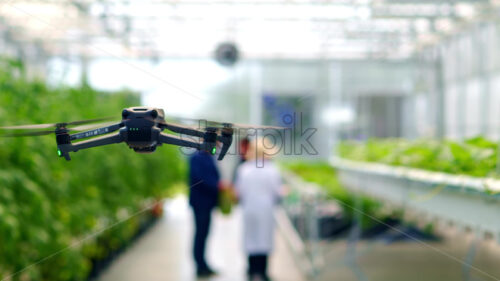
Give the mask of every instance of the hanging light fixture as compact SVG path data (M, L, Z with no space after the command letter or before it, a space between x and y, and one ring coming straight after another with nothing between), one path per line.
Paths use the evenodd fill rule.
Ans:
M230 42L223 42L225 43L220 43L217 47L215 53L215 57L216 61L222 65L227 66L233 66L238 60L240 55L237 47L234 43Z

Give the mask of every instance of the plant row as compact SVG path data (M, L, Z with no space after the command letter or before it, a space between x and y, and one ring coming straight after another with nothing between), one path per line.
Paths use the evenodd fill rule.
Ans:
M55 136L49 136L18 138L0 138L0 280L12 275L12 280L85 280L91 270L92 262L104 258L111 252L123 246L137 231L145 215L135 215L145 208L151 199L164 197L172 185L182 180L185 174L182 160L176 148L167 146L159 148L157 152L147 155L134 153L123 143L81 151L72 154L72 161L68 162L57 156ZM77 88L63 87L50 87L43 81L34 81L26 78L24 66L19 61L2 59L0 63L0 125L7 125L60 122L108 116L116 116L119 121L122 109L139 104L139 95L130 92L104 93L96 91L87 86Z
M425 139L415 140L393 139L372 139L365 142L360 142L352 141L342 142L338 147L338 152L339 156L351 160L382 163L389 165L402 166L442 172L454 174L460 174L481 177L494 177L498 176L497 170L498 156L498 144L482 137L476 137L459 142L450 140L431 140Z

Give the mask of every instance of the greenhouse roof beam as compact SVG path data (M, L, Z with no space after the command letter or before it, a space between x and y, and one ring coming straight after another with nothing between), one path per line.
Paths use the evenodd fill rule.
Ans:
M10 4L0 6L0 17L5 18L7 29L16 28L15 37L26 42L40 40L55 53L61 52L71 44L71 52L89 52L87 47L102 44L113 50L124 50L123 55L132 56L139 54L191 54L196 57L203 56L210 57L216 44L230 37L240 46L245 58L270 57L274 55L281 57L335 57L335 45L348 49L339 53L349 53L353 57L366 57L383 55L387 57L399 57L404 54L409 58L419 48L438 43L449 35L459 31L498 12L493 2L485 0L337 0L311 2L307 0L264 0L244 1L214 0L104 0L100 1L82 0L18 0L11 3L15 6L28 12L25 14L6 9ZM34 14L51 24L46 26L27 15ZM293 37L287 36L283 30L294 30ZM266 50L256 42L266 40ZM75 48L72 42L80 42L82 48ZM198 51L191 50L191 45L197 46ZM205 36L189 36L198 33ZM97 57L97 52L90 52Z

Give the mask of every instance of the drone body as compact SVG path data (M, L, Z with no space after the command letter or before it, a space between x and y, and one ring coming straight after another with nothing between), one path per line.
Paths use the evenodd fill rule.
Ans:
M276 127L269 127L241 125L201 120L204 124L203 128L194 128L166 122L163 109L148 107L132 107L122 110L122 121L112 124L107 123L101 127L97 124L75 127L70 126L87 124L110 119L104 118L63 123L28 125L0 127L0 130L37 130L27 132L2 134L1 136L10 137L37 136L55 134L59 156L71 161L70 153L89 148L114 144L124 142L137 153L153 153L157 147L163 144L167 144L193 148L216 154L216 141L223 144L217 160L222 160L232 144L234 128L247 129L283 129ZM175 135L163 133L164 129L190 138L185 138ZM80 132L71 134L74 130ZM39 130L53 128L50 130Z
M69 152L76 152L79 150L100 146L124 142L137 153L153 153L159 145L168 144L194 148L215 154L216 146L216 141L222 142L223 146L219 157L219 161L223 159L231 144L233 131L229 124L226 128L222 128L220 134L216 132L220 129L209 127L204 129L203 131L166 122L164 112L162 109L147 107L131 107L123 110L122 115L122 120L120 123L75 134L70 134L65 126L59 126L55 131L58 148L58 152L60 156L70 160ZM162 133L166 129L181 134L199 138L201 141L195 141L190 139L186 139L173 135ZM91 137L97 137L76 143L72 143L72 141Z
M122 114L124 126L120 131L120 134L131 149L140 153L150 153L155 151L158 144L158 136L162 130L158 125L157 122L165 122L163 109L159 109L135 107L136 108L128 108L123 110Z

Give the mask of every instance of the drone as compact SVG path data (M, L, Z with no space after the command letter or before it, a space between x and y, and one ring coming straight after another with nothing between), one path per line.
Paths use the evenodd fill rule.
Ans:
M70 153L89 148L115 144L124 142L137 153L153 153L157 147L166 144L197 149L215 155L217 150L217 141L223 144L217 159L222 161L232 143L235 129L280 129L279 127L243 125L230 123L222 123L204 120L197 121L204 123L204 128L195 128L165 121L165 114L163 109L148 107L131 107L123 109L121 122L115 123L107 123L88 125L94 123L111 119L111 117L60 123L28 125L0 127L0 130L37 130L3 134L2 136L11 137L38 136L55 134L57 146L58 155L69 161L71 160ZM183 138L176 135L164 133L165 129L174 133L190 136L190 138ZM78 133L71 134L74 130ZM50 130L39 130L41 129L52 129Z

